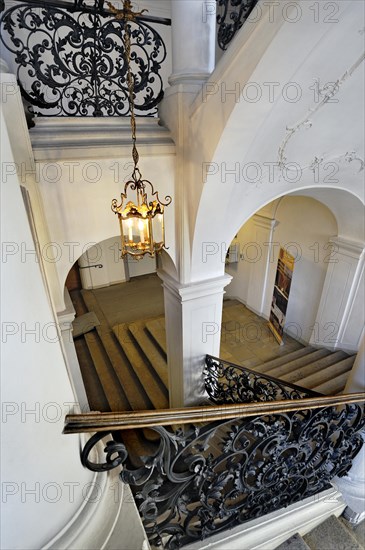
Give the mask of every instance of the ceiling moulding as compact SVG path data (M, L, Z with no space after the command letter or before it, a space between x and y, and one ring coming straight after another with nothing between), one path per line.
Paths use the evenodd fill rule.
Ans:
M38 117L34 128L30 129L30 137L36 161L75 158L79 159L88 158L111 158L124 156L130 156L131 144L130 121L128 117L122 119L117 117L75 117L71 118L61 117ZM175 146L170 134L169 130L159 125L159 119L151 117L138 117L138 145L142 156L175 155Z

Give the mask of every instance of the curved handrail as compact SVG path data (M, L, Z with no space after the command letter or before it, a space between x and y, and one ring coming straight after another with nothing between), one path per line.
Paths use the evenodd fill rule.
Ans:
M145 411L107 412L108 413L94 412L82 414L70 414L66 416L63 433L70 434L88 432L97 432L144 428L150 428L156 426L168 426L168 425L212 422L221 420L287 412L343 405L353 403L365 402L365 392L358 393L305 398L298 400L289 400L227 405L194 407Z

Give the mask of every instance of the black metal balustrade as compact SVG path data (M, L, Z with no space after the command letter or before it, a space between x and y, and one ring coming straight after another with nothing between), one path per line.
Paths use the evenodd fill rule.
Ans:
M269 401L276 401L286 399L299 399L304 397L317 396L319 397L321 394L275 378L268 375L259 373L232 363L207 355L204 373L205 387L211 401L217 404L242 403Z
M91 413L84 415L69 415L66 419L65 433L86 432L97 432L87 443L82 453L82 463L91 470L104 471L123 465L121 479L131 486L151 546L175 549L194 541L198 541L316 494L330 487L331 480L346 473L362 445L362 438L358 432L365 426L364 406L365 394L342 395L333 397L321 396L248 370L246 376L240 376L240 392L231 394L233 398L244 397L248 403L178 409L122 413ZM150 445L144 456L133 459L127 436L131 429L142 431L148 429ZM105 464L93 464L89 459L90 451L101 439L111 434L113 439L105 446L106 460ZM224 372L225 365L234 369L234 365L208 357L208 370L213 368L222 384L224 379L232 381L232 375ZM206 384L216 390L216 383L210 375ZM224 399L222 391L218 390L219 403ZM224 395L230 397L225 388Z
M217 18L218 34L217 38L219 47L223 50L226 50L229 44L237 32L243 25L248 18L259 0L217 0Z
M126 80L126 62L123 38L124 20L119 20L104 7L104 0L94 0L93 6L83 0L76 0L70 3L62 1L47 2L32 0L7 8L0 17L1 46L12 54L17 67L17 77L22 95L30 103L32 112L37 115L58 116L124 116L129 114L128 88ZM135 108L137 115L154 115L157 111L156 107L163 97L163 82L160 74L161 66L166 57L166 49L160 34L146 22L167 24L171 21L143 15L127 23L131 26L132 50L131 65L134 76Z

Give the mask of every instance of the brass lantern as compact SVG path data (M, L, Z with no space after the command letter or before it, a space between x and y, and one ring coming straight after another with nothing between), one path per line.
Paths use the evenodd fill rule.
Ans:
M121 193L121 202L120 206L115 198L112 202L112 211L118 214L120 225L122 244L122 258L128 254L137 259L141 259L147 252L152 257L161 251L165 245L164 222L164 207L171 203L171 196L164 199L168 202L163 203L159 200L158 193L154 191L152 183L147 180L143 180L140 172L137 166L135 166L130 180L126 182L123 193ZM128 190L136 192L137 197L135 202L128 200ZM146 186L150 186L152 200L148 201L147 195Z
M111 210L119 216L122 246L121 252L123 257L129 255L139 260L146 254L153 256L161 251L165 246L164 219L164 207L169 205L172 200L170 196L165 196L165 202L160 201L158 194L150 181L143 179L138 166L139 156L136 145L136 120L134 110L134 79L130 65L131 39L131 29L128 22L134 20L136 16L142 14L132 12L130 0L125 0L122 10L118 10L108 3L116 18L125 20L124 35L123 40L126 54L127 70L127 79L131 117L132 143L132 156L134 163L134 167L131 179L125 183L124 190L121 194L121 202L118 206L117 198L112 200ZM136 195L134 201L129 199L133 191ZM151 194L148 199L148 190Z

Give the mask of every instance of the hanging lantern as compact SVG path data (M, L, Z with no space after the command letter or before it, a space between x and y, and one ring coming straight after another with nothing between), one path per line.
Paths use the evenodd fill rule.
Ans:
M131 179L125 183L124 191L121 195L121 202L118 206L118 199L113 199L111 207L113 212L118 214L120 226L122 246L121 252L123 257L129 255L139 260L146 254L153 256L161 251L165 246L164 219L164 207L169 205L172 200L170 196L165 196L165 202L161 202L151 182L143 179L138 166L139 156L136 145L136 119L134 111L134 78L132 74L130 63L131 55L131 29L128 22L134 20L136 16L143 13L132 13L130 0L125 0L122 10L118 10L108 2L109 6L118 19L124 19L125 23L123 41L126 53L127 73L127 80L129 95L129 103L131 115L132 144L132 155L134 167ZM135 201L130 200L132 192L136 193ZM152 194L148 199L148 190Z
M139 169L135 166L131 179L125 183L124 191L121 195L121 205L115 198L112 202L112 211L118 215L120 226L122 245L122 258L128 254L137 259L141 259L146 253L153 257L157 253L161 252L165 245L164 222L164 207L171 203L171 197L165 197L166 203L163 203L159 200L158 193L154 191L152 183L147 180L143 180ZM136 202L128 200L129 196L128 191L136 191ZM148 200L146 186L150 186L151 196L152 200Z

